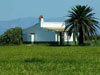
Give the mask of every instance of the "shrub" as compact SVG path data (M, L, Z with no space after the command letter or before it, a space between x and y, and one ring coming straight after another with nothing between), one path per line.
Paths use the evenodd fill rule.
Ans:
M100 35L97 35L96 38L98 40L100 40Z
M0 36L0 43L3 44L21 44L22 42L22 29L18 27L13 28L9 29L8 29L4 34Z

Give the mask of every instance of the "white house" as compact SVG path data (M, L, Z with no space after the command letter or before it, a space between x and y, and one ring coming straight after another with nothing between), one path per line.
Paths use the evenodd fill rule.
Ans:
M73 41L73 35L69 38L67 35L67 29L64 33L65 23L66 22L45 22L43 16L40 16L39 19L39 23L36 24L28 28L24 29L23 30L23 41L26 42L33 42L31 43L38 42L60 42L60 36L61 38L60 33L63 32L63 37L64 35L63 39L64 37L64 41Z

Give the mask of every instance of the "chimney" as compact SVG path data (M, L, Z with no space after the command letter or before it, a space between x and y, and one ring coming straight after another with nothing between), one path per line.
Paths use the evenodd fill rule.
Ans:
M40 15L39 20L40 24L42 22L44 22L43 16L41 15Z

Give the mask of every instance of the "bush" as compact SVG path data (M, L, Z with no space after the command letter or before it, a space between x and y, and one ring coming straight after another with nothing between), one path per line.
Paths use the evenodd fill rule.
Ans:
M89 35L89 39L87 38L85 38L85 41L90 40L96 40L94 41L99 40L100 40L100 35L95 35L94 37L90 36Z
M8 29L4 34L0 36L0 43L3 44L21 44L22 42L22 29L18 27L13 28L9 29Z
M98 40L100 40L100 35L97 35L96 38Z
M2 36L0 36L0 45L4 45L5 44L4 37Z

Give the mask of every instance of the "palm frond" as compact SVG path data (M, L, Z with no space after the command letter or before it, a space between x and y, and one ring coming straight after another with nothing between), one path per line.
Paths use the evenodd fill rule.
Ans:
M75 42L75 38L79 38L79 35L81 35L80 32L80 27L81 29L81 30L83 34L82 36L85 37L89 38L87 37L91 36L95 37L93 36L97 35L97 30L98 32L97 28L99 28L100 30L100 25L97 23L100 23L96 20L98 19L94 17L95 13L91 12L94 10L92 8L86 5L80 6L82 5L77 5L75 8L74 6L70 12L69 10L69 14L68 17L70 18L65 21L66 23L65 31L66 29L70 30L68 32L68 34L70 37L73 32L73 39ZM76 40L81 41L79 39Z

